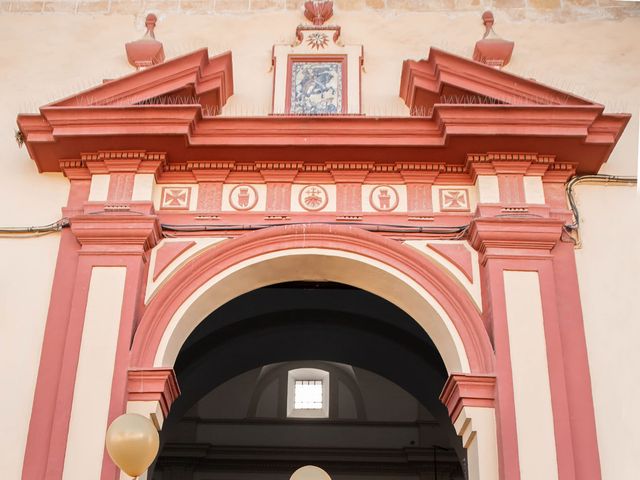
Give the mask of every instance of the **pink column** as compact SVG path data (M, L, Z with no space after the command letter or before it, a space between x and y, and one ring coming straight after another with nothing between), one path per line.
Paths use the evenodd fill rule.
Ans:
M135 202L135 212L128 211L133 185L133 175L140 162L140 158L132 160L128 168L120 159L116 168L123 171L114 173L97 159L91 167L100 170L104 169L116 178L116 185L110 182L107 202L87 202L91 176L88 169L80 164L65 170L71 181L71 191L67 207L62 211L70 220L71 228L63 231L59 251L43 345L22 475L23 480L58 480L62 478L74 395L74 389L92 269L97 266L127 267L109 414L109 421L123 412L126 400L126 373L128 366L129 348L144 290L149 250L160 240L161 232L151 202ZM116 468L105 458L102 478L116 479ZM117 202L118 209L110 208Z
M77 283L79 252L80 246L70 230L66 229L62 231L41 355L23 466L23 479L32 480L61 477L64 456L60 457L59 447L60 437L53 434L59 430L60 419L56 417L59 393L64 394L65 386L61 384L65 351L70 320L70 314ZM73 167L63 169L71 183L67 207L62 210L65 217L72 217L80 211L89 194L91 176L86 168ZM59 460L49 468L49 458Z
M492 336L496 355L496 397L500 464L503 479L520 479L514 399L504 281L504 271L536 271L539 277L544 331L546 346L559 480L597 480L601 479L585 341L579 302L577 278L571 244L560 241L564 222L557 219L529 217L523 218L477 218L470 227L470 242L480 253L485 323Z

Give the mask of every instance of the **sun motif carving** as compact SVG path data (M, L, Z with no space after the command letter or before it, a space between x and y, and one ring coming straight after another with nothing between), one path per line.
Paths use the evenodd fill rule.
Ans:
M315 32L308 35L307 42L308 45L317 50L321 48L325 48L328 44L328 35L324 33L319 32Z

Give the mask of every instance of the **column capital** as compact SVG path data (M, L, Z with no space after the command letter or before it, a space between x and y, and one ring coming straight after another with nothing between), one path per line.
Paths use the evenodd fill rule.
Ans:
M83 153L81 156L81 161L92 174L131 173L145 173L158 174L161 168L167 162L167 156L165 152L147 152L143 150L125 150L121 151L102 151L91 153Z
M477 218L473 220L469 228L469 242L481 255L481 263L485 263L490 258L535 259L550 258L550 252L560 239L563 231L564 222L560 219L531 217L492 217L490 218Z
M129 369L127 377L127 393L129 402L142 401L158 401L165 419L168 414L172 403L177 399L180 394L180 390L174 370L171 368L162 368L136 369Z
M461 412L464 407L479 407L494 408L495 404L495 394L496 378L492 375L464 374L457 374L455 373L450 375L443 388L440 398L441 402L447 407L452 422L456 421Z
M82 247L80 254L121 255L143 255L157 244L163 238L160 225L157 215L134 214L128 210L122 213L114 212L106 212L99 214L83 214L71 218L71 229Z

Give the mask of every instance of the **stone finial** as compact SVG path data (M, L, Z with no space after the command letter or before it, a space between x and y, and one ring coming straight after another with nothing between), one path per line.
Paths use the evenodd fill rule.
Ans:
M494 18L493 13L490 11L485 11L482 16L483 23L485 27L485 33L482 38L487 38L493 30Z
M125 47L129 63L138 69L146 68L163 62L165 58L162 42L156 41L154 32L157 21L157 16L152 13L147 15L145 22L146 30L144 35L141 39L131 42L126 43Z
M145 21L146 30L145 37L149 37L155 39L155 36L154 31L157 21L157 17L154 13L149 13L146 18Z
M304 16L314 24L312 25L323 25L333 14L333 1L323 0L311 0L304 3Z
M495 20L492 11L485 11L482 16L482 20L485 27L485 32L482 39L476 42L473 57L474 60L486 64L495 68L501 68L509 63L514 47L514 42L503 39L494 32L493 27Z

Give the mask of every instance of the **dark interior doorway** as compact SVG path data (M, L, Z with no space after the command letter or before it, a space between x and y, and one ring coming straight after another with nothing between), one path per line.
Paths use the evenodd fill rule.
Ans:
M293 472L304 465L318 465L335 480L375 480L385 478L413 480L457 480L465 478L466 455L438 396L448 375L441 358L427 333L410 317L388 301L364 291L341 284L298 282L263 287L234 299L210 314L192 333L180 351L175 367L182 394L174 404L163 428L161 452L150 476L155 480L288 480Z

